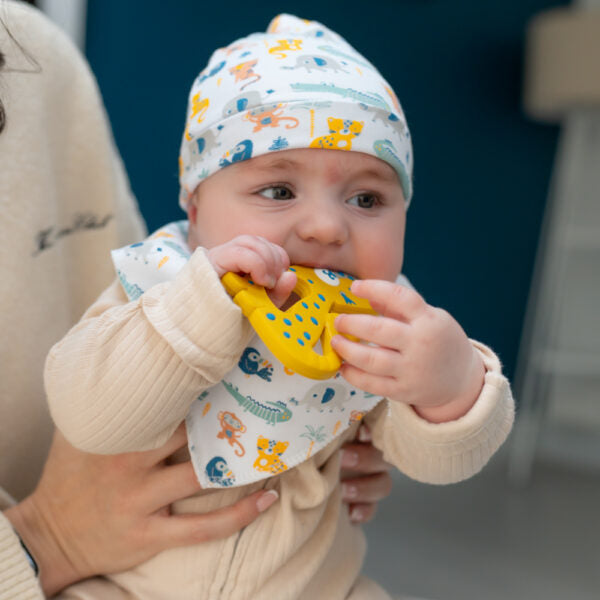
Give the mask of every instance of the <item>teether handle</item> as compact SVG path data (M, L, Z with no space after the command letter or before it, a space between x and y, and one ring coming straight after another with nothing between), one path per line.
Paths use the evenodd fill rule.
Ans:
M327 278L320 277L315 270L307 267L294 266L289 269L297 273L297 283L294 291L301 298L284 312L274 306L265 289L253 283L250 279L230 272L222 277L223 285L239 306L267 347L286 367L304 376L316 379L331 378L341 366L341 360L330 344L332 337L338 333L334 326L334 320L339 312L374 313L367 301L356 297L350 292L351 278L342 274L331 283L327 283ZM322 355L315 351L313 346L321 340Z

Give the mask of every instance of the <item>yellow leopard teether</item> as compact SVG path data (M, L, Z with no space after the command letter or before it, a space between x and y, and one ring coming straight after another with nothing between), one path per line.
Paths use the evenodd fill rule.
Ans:
M337 334L333 324L336 316L341 313L366 313L375 314L368 301L357 297L349 291L354 278L341 272L297 266L289 268L297 274L297 282L294 292L301 298L284 312L273 305L264 288L253 283L249 278L230 272L223 276L222 283L235 302L241 309L267 347L286 367L304 376L315 379L325 379L333 376L341 365L341 360L331 346L331 338ZM323 354L319 354L314 347L320 339Z

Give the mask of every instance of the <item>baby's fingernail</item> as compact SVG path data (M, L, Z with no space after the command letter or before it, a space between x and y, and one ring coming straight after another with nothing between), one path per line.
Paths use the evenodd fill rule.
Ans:
M355 452L347 450L341 450L341 466L345 468L350 468L355 467L358 463L358 454Z
M343 483L342 486L342 494L343 498L347 500L356 498L358 493L356 486L349 484Z
M361 507L355 506L357 507L353 507L350 513L350 519L351 521L356 523L358 522L362 522L364 518L364 513Z
M256 503L257 508L260 513L264 512L267 509L278 499L279 495L277 491L273 490L269 490L258 499Z
M268 281L267 287L271 288L275 287L277 281L275 277L271 276Z

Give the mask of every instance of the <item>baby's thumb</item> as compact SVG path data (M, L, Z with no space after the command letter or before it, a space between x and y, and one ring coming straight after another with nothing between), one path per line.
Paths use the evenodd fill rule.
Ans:
M279 308L286 302L296 285L297 277L295 273L291 271L284 271L273 288L267 291L274 305Z

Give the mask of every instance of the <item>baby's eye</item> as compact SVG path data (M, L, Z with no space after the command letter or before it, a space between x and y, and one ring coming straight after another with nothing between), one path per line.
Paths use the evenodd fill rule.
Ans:
M288 187L284 186L270 186L259 191L258 193L264 197L276 200L289 200L293 198L293 193Z
M381 202L380 201L377 195L370 193L362 193L354 196L349 199L348 202L361 208L372 208Z

